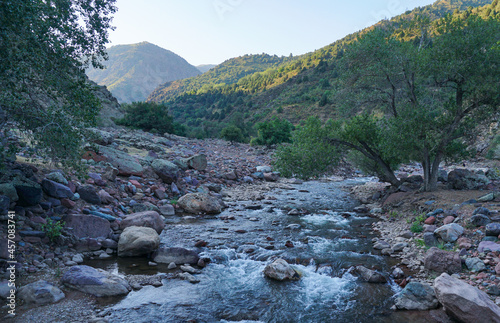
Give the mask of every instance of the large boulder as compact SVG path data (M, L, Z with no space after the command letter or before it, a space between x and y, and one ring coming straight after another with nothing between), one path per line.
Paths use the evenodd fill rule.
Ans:
M486 293L458 279L452 277L444 273L435 279L434 288L438 299L445 309L446 313L451 317L460 322L489 323L500 323L500 308L494 303L490 299Z
M353 272L360 277L365 281L371 283L386 283L387 281L386 277L385 277L379 273L373 270L371 270L363 266L355 266Z
M126 280L116 275L107 272L101 269L96 269L92 267L84 265L80 265L78 266L73 266L62 275L61 282L66 286L98 297L122 295L126 294L130 291L130 287Z
M469 190L481 188L482 187L490 182L488 178L484 175L475 174L469 170L465 169L455 169L448 174L448 185L450 189L464 190L469 189Z
M222 201L215 197L205 193L188 193L180 198L178 201L178 205L185 211L189 213L198 214L202 213L211 214L217 214L222 212L224 205Z
M436 236L440 237L443 241L448 242L455 242L459 237L461 235L464 233L464 228L461 226L455 223L449 223L451 224L444 225L435 230L434 233Z
M494 236L498 237L500 234L500 223L494 222L496 223L490 223L486 225L485 232L487 236Z
M171 162L165 160L159 159L157 159L152 162L151 166L154 171L164 182L169 184L177 181L179 173L179 167L175 164Z
M46 175L46 178L53 181L67 186L68 185L68 181L61 172L55 171L56 172L52 172Z
M28 284L20 288L18 292L18 297L23 300L27 304L34 304L41 305L50 303L54 303L59 301L65 297L64 293L58 288L51 284L46 281L41 280L33 283Z
M100 146L98 151L107 158L107 161L111 163L114 167L118 169L120 175L127 176L134 175L138 176L142 176L144 169L140 163L135 158L124 152L115 149L110 147Z
M155 252L153 256L154 262L161 263L169 264L173 262L178 265L181 264L189 264L194 265L198 263L199 259L199 255L195 251L182 248L175 247L171 248L162 247Z
M52 197L60 199L63 198L70 198L74 195L70 188L67 186L48 179L44 179L42 182L42 187L45 192L48 195Z
M91 185L83 185L78 188L78 195L79 193L81 199L89 203L99 205L101 204L101 199L95 187Z
M409 282L405 287L395 298L395 305L397 309L412 310L425 310L434 309L438 307L439 303L437 299L433 288L429 285L419 282Z
M487 251L496 252L500 252L500 244L496 243L492 241L481 241L478 246L478 252L489 252Z
M296 280L300 279L300 275L283 259L280 258L267 265L264 270L264 275L269 278L280 281L289 280Z
M162 232L165 226L163 219L156 211L146 211L142 212L134 213L128 216L120 223L120 227L122 230L128 227L134 226L143 227L148 227L153 229L159 234Z
M197 170L202 171L206 169L207 167L207 159L206 155L202 154L198 155L197 155L187 158L185 161L188 167Z
M441 273L445 272L451 274L460 272L462 267L460 257L458 253L446 251L439 249L435 247L431 247L426 253L424 260L424 265L426 269Z
M14 202L18 201L19 198L15 188L11 183L2 183L4 184L0 184L0 195L4 195L8 197L9 197L10 200Z
M105 146L112 144L114 140L114 136L112 133L95 128L89 128L89 140L93 142L94 143Z
M148 227L142 227L133 226L125 228L125 229L120 236L118 244L118 256L125 257L129 257L145 255L149 254L156 250L159 246L160 240L158 233L153 229Z
M40 201L42 197L42 190L41 186L37 183L28 179L17 177L12 181L12 183L16 190L17 196L18 194L19 199L17 204L21 206L32 206L37 205Z
M110 222L104 218L93 215L79 214L73 214L68 216L65 222L66 228L78 238L97 238L102 237L106 238L110 231Z

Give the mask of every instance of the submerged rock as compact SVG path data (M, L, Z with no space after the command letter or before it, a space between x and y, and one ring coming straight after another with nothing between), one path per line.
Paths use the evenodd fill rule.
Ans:
M107 272L101 269L96 269L92 267L84 265L80 265L72 267L64 273L61 282L68 287L99 297L121 295L128 294L131 288L129 284L122 278L116 275Z
M194 251L182 248L170 248L162 247L155 252L153 256L155 262L169 264L173 263L177 265L181 265L185 264L196 265L199 259L198 253Z
M264 275L269 278L280 281L289 280L296 280L300 279L300 275L283 259L279 258L274 261L266 266L264 270Z
M387 280L384 276L377 272L373 270L371 270L363 266L355 266L353 272L359 276L365 281L371 283L385 283L388 281Z

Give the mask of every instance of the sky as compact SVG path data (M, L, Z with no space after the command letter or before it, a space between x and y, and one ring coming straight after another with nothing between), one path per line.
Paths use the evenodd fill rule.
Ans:
M172 0L116 0L118 11L114 14L113 25L117 28L110 32L110 45L129 44L147 41L178 54L193 65L208 64L219 64L228 59L247 54L296 55L300 55L323 47L347 35L372 25L382 19L389 18L417 7L431 4L435 0L311 0Z

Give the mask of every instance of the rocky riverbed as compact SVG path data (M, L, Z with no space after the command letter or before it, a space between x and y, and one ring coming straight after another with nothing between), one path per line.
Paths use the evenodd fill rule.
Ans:
M159 292L173 304L201 311L199 315L189 309L179 312L171 320L212 321L216 318L231 321L245 319L279 322L279 316L269 316L269 304L304 306L301 315L291 318L286 311L280 313L282 319L314 322L316 318L360 319L375 315L380 322L429 321L447 322L449 316L462 319L458 309L465 301L451 296L460 282L465 282L487 305L475 309L494 317L498 314L500 270L498 235L497 172L495 165L475 165L468 170L451 168L441 174L442 189L432 193L419 193L418 169L410 165L402 169L398 176L406 179L401 187L394 189L380 183L352 178L353 172L344 169L324 183L282 179L271 167L272 151L241 144L231 145L221 140L193 140L172 136L155 136L141 132L96 130L96 139L83 156L89 170L82 175L44 167L25 151L2 174L0 182L0 212L1 216L0 259L3 264L0 298L9 298L8 233L7 220L15 214L15 264L17 316L10 320L50 322L56 312L60 321L82 322L121 321L136 319L134 312L153 317L170 308L152 299L146 303L137 300ZM299 280L295 285L270 285L262 274L275 259L285 260L276 266L291 274L285 277ZM220 305L236 309L226 311L216 306L206 307L207 292L218 294ZM183 298L185 291L206 296L196 300ZM311 310L311 304L324 301L328 305ZM179 291L176 295L163 295L164 290ZM292 296L281 299L267 296L276 294ZM228 289L213 290L214 282ZM235 299L235 303L226 300L224 293ZM434 310L441 305L446 306L448 315L442 309ZM230 294L233 289L243 290L240 294ZM393 305L404 312L390 310ZM3 306L2 316L10 309ZM164 309L157 312L152 304ZM367 308L355 304L370 304ZM445 299L455 300L447 305ZM287 262L292 268L283 268Z

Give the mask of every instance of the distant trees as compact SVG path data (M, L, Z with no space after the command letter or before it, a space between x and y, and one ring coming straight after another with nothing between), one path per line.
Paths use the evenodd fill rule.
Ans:
M134 103L121 105L125 111L125 116L121 119L115 121L117 124L155 133L171 133L180 135L184 135L185 131L185 128L179 124L173 122L173 117L168 113L168 109L165 105L152 102L132 102Z
M255 125L255 129L257 130L257 136L251 140L251 144L258 145L264 145L269 146L277 144L286 142L290 142L291 138L291 131L293 130L293 126L288 120L275 118L269 121L260 122Z

